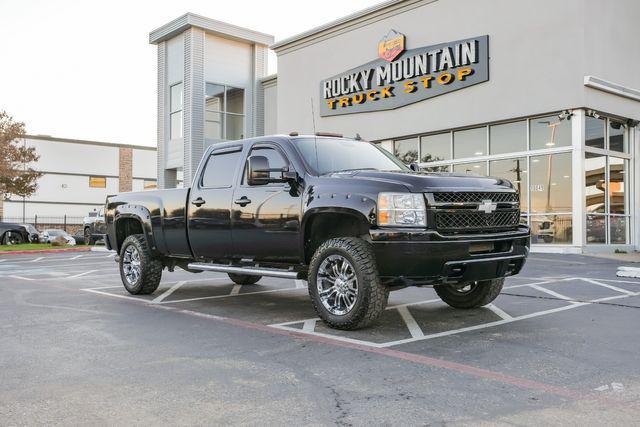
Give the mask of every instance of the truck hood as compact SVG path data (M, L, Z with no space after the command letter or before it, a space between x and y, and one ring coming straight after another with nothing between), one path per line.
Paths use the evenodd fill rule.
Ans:
M360 171L338 172L330 175L333 177L342 177L359 180L368 181L381 181L387 183L393 183L405 186L411 192L423 192L453 190L485 190L494 191L509 190L513 189L513 185L507 180L500 178L458 173L440 173L406 172L374 171L365 170L367 171Z

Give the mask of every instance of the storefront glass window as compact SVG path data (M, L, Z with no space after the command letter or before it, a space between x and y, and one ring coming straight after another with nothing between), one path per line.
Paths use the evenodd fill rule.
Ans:
M530 120L530 150L545 149L571 145L571 123L568 119L563 120L559 120L558 116L553 115Z
M628 217L624 216L617 216L613 215L615 216L610 216L610 244L624 244L628 243Z
M528 184L527 161L525 157L520 158L489 161L489 175L509 180L519 192L520 196L520 207L521 211L526 212L528 208L527 200L528 196Z
M624 153L628 152L628 148L627 135L625 131L625 127L623 123L612 120L609 120L609 149L613 151L624 152Z
M531 243L536 244L571 244L573 236L572 231L572 217L570 214L558 215L553 214L551 215L534 215L530 216L531 237Z
M626 214L627 196L627 161L621 158L609 157L609 205L611 214Z
M585 145L589 147L604 149L605 147L604 141L605 131L605 120L602 118L598 118L587 116L585 119Z
M424 171L429 172L450 172L451 169L450 165L440 165L442 166L437 166L427 167L423 169Z
M400 140L394 142L394 155L404 163L407 164L418 161L419 140L417 137L412 139Z
M457 164L453 166L453 172L472 174L483 175L487 175L486 162L475 162L469 163Z
M498 154L523 151L527 151L527 137L526 133L527 129L526 121L515 122L491 126L490 125L489 132L490 154Z
M598 155L590 153L585 153L585 191L587 212L592 213L605 213L606 209L605 203L606 193L605 177L606 165L606 156Z
M170 109L169 113L170 139L178 139L183 137L183 84L179 83L171 86L169 95L170 97L169 103Z
M607 216L600 214L586 214L586 226L587 236L586 240L588 244L602 244L606 243L606 228Z
M453 135L453 144L454 158L458 159L463 158L469 158L487 155L487 131L486 127L457 131Z
M421 138L421 162L431 162L451 159L451 135L448 131L447 133L425 136Z
M556 213L565 212L570 213L572 210L572 204L571 153L558 153L531 157L530 172L531 212L540 213L548 213L552 212Z

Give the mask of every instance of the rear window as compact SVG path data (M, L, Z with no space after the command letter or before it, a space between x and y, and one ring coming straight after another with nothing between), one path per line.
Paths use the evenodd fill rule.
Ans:
M234 152L228 152L217 154L215 152L209 157L202 176L201 182L201 186L207 188L218 188L231 187L233 182L234 175L241 157L241 151L236 151Z

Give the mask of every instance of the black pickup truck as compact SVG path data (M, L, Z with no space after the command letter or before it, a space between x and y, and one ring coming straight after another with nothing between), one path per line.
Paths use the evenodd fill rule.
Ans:
M211 271L227 273L233 282L243 285L254 285L263 276L308 280L308 289L315 311L329 326L341 329L356 329L373 323L385 309L390 291L408 286L432 286L443 301L456 308L472 308L490 304L502 290L504 277L520 272L529 251L530 230L520 223L519 196L510 182L497 178L444 173L423 173L413 170L382 148L364 141L333 136L270 136L216 144L206 150L190 188L127 193L108 197L105 205L106 247L117 251L121 278L126 289L133 294L149 294L157 290L164 267L171 271L177 266L191 272Z

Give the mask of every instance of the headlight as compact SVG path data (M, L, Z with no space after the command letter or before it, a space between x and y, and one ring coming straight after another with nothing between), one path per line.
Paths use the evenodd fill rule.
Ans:
M426 227L425 208L424 196L422 194L406 193L379 193L377 207L378 213L377 217L379 226Z

